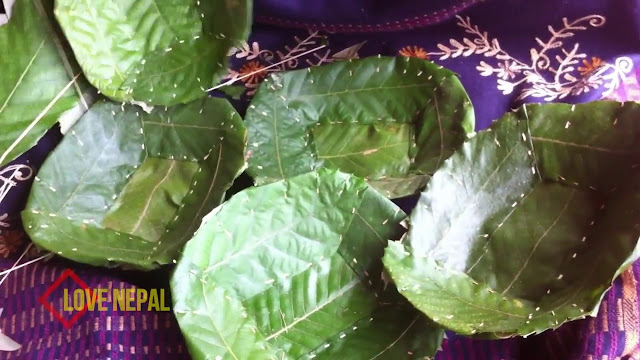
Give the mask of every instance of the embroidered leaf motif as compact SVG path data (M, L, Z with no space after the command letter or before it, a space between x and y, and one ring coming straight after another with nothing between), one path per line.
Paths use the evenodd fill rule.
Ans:
M79 117L75 112L86 109L79 96L82 92L80 73L66 55L50 23L52 0L25 0L14 3L12 17L9 23L0 27L0 68L2 72L2 80L0 84L0 158L0 167L13 160L21 154L35 145L51 126L66 116Z
M394 58L370 58L294 71L265 80L254 97L245 118L249 132L249 171L259 185L305 173L324 166L365 177L374 187L390 197L398 197L412 194L423 186L430 175L474 129L473 107L455 74L430 62L419 59L398 57Z
M5 351L9 352L11 351L15 351L21 348L21 345L14 341L6 335L2 333L1 329L0 331L0 351ZM0 308L0 317L2 314L3 308Z
M166 1L145 0L125 1L99 0L57 0L56 5L56 15L89 81L106 95L118 101L138 101L150 104L167 105L182 103L206 96L205 90L216 84L226 74L227 54L232 46L248 36L251 20L251 0L225 0L203 1L180 0Z
M150 114L139 112L137 107L101 102L92 107L52 153L41 168L22 217L30 237L36 244L58 254L80 262L98 265L123 264L143 268L150 268L173 261L181 247L195 231L204 215L222 202L225 192L244 167L244 151L246 131L240 118L226 100L206 98L184 105L175 106L167 110L156 108Z
M419 356L433 356L442 338L442 332L390 288L385 293L381 279L382 264L381 259L387 239L397 239L405 230L399 225L405 214L391 202L365 184L363 180L332 170L320 169L315 172L240 192L209 215L193 239L189 241L174 273L171 284L176 316L194 359L216 358L255 359L314 358L333 359L337 355L351 359L393 359L410 351Z
M482 55L486 58L495 57L498 61L494 66L482 60L476 68L482 76L497 75L497 89L506 95L517 91L519 100L529 97L542 98L547 102L573 96L580 95L603 86L603 96L608 98L634 68L632 59L624 56L616 59L614 63L609 64L594 57L592 63L586 64L587 54L581 52L578 43L570 44L570 40L577 32L586 30L590 27L603 27L607 21L605 17L600 15L589 15L570 21L566 18L562 18L562 26L556 30L551 26L547 27L551 35L546 42L536 36L535 40L539 48L531 48L529 52L530 59L515 58L501 47L498 39L490 37L487 31L481 31L477 25L473 25L470 18L458 16L458 24L473 40L463 37L462 42L452 39L448 42L452 45L437 44L438 51L425 53L425 56L438 56L442 60L461 56ZM585 68L577 66L581 61L585 64Z
M602 101L573 106L564 104L529 105L507 115L463 145L432 178L411 217L411 227L406 245L392 243L385 254L385 264L403 295L436 322L461 334L492 333L502 337L538 333L568 321L596 314L603 294L615 278L639 256L640 174L640 104Z

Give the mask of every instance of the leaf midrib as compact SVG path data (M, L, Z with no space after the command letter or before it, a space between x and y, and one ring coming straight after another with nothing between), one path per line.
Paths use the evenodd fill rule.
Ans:
M235 360L239 360L234 352L227 342L222 333L218 328L211 314L212 310L209 305L207 298L207 294L204 282L201 282L202 295L204 302L205 308L210 311L206 311L207 315L209 318L216 332L224 344L226 348Z
M287 332L296 325L301 322L305 320L315 313L321 310L333 302L338 299L352 289L357 285L361 283L360 277L356 277L344 286L337 292L328 297L326 300L312 310L300 317L296 319L292 322L274 333L266 337L266 341L277 338L280 335L285 332Z
M450 221L451 224L457 223L457 220L467 213L476 203L480 195L489 183L502 167L507 160L512 154L517 147L518 147L520 143L516 143L518 144L513 145L507 154L503 158L501 162L497 165L493 172L489 175L484 183L475 193L471 201L467 202L468 206L465 206L465 209L460 213L456 215L454 220ZM453 227L454 226L448 226L447 230L443 236L439 239L436 246L434 250L436 249L443 243ZM453 177L453 174L449 175Z
M378 354L368 360L374 360L376 359L383 354L393 347L398 341L404 337L409 330L416 322L419 319L420 315L417 315L413 320L407 327L393 342L380 352Z
M527 266L533 255L541 242L556 225L565 213L574 197L577 190L574 187L571 197L567 201L562 209L554 221L544 232L537 240L524 262L520 268L516 273L514 277L507 287L503 290L501 294L505 295L515 283L522 273Z
M589 150L593 151L609 153L614 154L640 154L640 151L622 150L617 150L601 147L594 146L589 144L582 144L554 139L533 136L530 138L535 141L552 143L571 147L575 147Z
M83 173L74 189L63 203L55 213L56 215L60 214L68 203L75 195L80 188L85 182L86 178L89 174L94 168L100 158L104 155L105 151L114 140L117 133L119 129L118 123L112 115L111 119L114 123L114 127L113 132L110 137L105 143L98 155L88 168Z
M220 130L222 131L227 130L222 128L198 125L178 124L172 123L154 122L152 121L143 121L143 124L147 124L157 126L169 127L174 128L193 128L197 129L214 130Z
M295 96L290 99L292 100L298 100L311 97L315 98L329 96L334 96L343 94L347 94L378 90L379 91L385 90L400 89L408 88L421 87L434 86L429 82L424 83L403 85L397 86L379 87L365 88L349 90L349 89L341 91L324 93L322 94L304 94Z
M225 258L218 262L212 265L207 267L204 271L204 273L207 273L221 266L221 265L228 264L231 259L236 257L241 254L243 254L256 249L264 245L268 241L285 232L289 231L301 223L304 220L299 220L290 225L280 229L273 233L267 235L257 241L253 244L247 247L243 247L234 253L228 254Z
M222 156L224 144L220 142L220 146L219 150L216 165L216 167L211 184L204 199L203 200L199 209L195 216L193 221L185 234L185 237L191 237L191 231L193 227L197 222L201 213L209 198L211 194L216 183L218 174L220 169L220 164Z
M485 307L472 302L466 300L460 297L456 294L452 292L447 288L439 284L433 276L429 276L433 281L434 286L438 288L443 292L449 295L455 300L465 304L466 305L480 309L512 317L524 319L525 316L509 312L508 312L493 308ZM467 274L462 274L467 277L471 280L471 279Z
M347 153L332 155L318 155L317 158L320 159L330 159L346 157L358 155L364 155L364 153L369 152L373 150L377 150L373 152L370 154L375 154L378 150L382 149L391 148L408 144L408 142L401 142L399 143L388 145L384 145L370 149L363 150L358 152Z
M18 79L15 85L0 109L0 116L5 109L25 77L30 69L33 65L39 53L43 47L46 39L43 39L36 51L25 68L21 75Z
M142 221L145 217L156 192L159 188L169 177L172 171L175 167L178 161L171 160L171 164L163 178L154 186L145 204L145 206L137 221L132 229L130 233L134 234L142 224Z

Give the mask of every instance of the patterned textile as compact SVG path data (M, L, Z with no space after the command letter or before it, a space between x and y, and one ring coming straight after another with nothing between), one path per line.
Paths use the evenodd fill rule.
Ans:
M233 102L241 112L261 81L268 73L381 54L411 56L432 60L458 73L474 104L478 130L485 128L497 117L525 102L583 102L603 98L622 100L640 100L640 48L640 0L496 0L492 1L460 0L417 1L413 0L256 0L254 32L250 40L231 54L233 64L227 79L264 71L239 79L246 89L242 101ZM24 346L17 352L0 352L1 359L189 359L176 322L170 312L152 311L128 312L87 312L68 330L36 301L65 269L70 268L91 287L129 288L134 287L168 289L169 268L147 273L89 267L54 258L26 266L10 274L0 285L0 329ZM636 264L618 278L606 296L597 317L569 323L557 330L530 337L495 341L467 339L449 332L436 359L494 360L503 359L589 359L640 359L639 291L640 263ZM59 132L53 128L39 145L0 171L0 272L14 264L28 241L21 229L19 214L41 163L59 140ZM50 297L55 307L61 308L62 294L54 292ZM406 210L411 208L416 198L398 201ZM30 251L21 262L40 256L36 251Z

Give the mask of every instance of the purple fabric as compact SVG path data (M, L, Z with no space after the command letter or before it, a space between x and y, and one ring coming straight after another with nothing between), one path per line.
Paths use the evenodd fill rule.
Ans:
M387 1L379 0L256 0L254 32L248 43L232 56L232 68L228 77L245 74L284 61L268 71L242 80L246 88L244 101L234 103L241 112L265 73L322 64L352 56L401 55L428 58L458 73L474 104L478 130L485 128L497 117L523 103L558 101L573 103L590 101L604 97L620 100L640 99L639 75L640 51L640 0L538 0L467 1L453 0L424 1L404 0ZM0 353L0 359L187 359L188 355L177 325L170 312L109 313L89 312L69 331L56 321L35 301L64 269L71 268L92 287L111 283L113 287L167 287L169 269L148 273L93 268L57 259L29 266L10 275L0 287L1 329L25 347L18 353ZM638 348L640 335L637 279L640 275L640 264L636 263L631 270L622 275L607 294L598 317L569 323L557 330L526 338L493 341L468 339L449 332L436 359L494 360L503 359L640 359ZM0 248L12 250L9 259L0 259L0 269L8 269L21 251L14 230L20 229L19 214L28 193L31 178L17 183L0 204L0 221L9 224L9 228L0 227ZM30 166L35 171L59 138L55 129L37 147L14 162ZM292 59L295 55L325 44L329 45L299 59ZM409 209L415 199L402 199L398 203Z

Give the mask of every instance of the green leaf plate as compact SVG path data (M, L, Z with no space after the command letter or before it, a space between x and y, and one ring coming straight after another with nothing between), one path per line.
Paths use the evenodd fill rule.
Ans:
M221 203L225 192L244 167L243 155L246 139L246 130L241 120L229 103L221 99L206 98L184 105L175 106L167 110L155 108L149 115L134 106L102 101L93 106L80 120L47 159L38 174L22 217L27 233L36 244L60 255L84 263L109 266L115 264L147 269L174 261L180 249L198 227L203 216Z
M384 289L381 259L387 239L397 239L405 230L399 225L406 215L390 201L368 186L363 180L334 170L321 169L297 177L240 192L207 216L194 238L188 242L172 278L171 285L175 313L191 354L194 359L383 359L397 359L411 352L419 356L434 355L444 333L397 294Z
M486 334L499 337L533 334L558 327L565 322L596 314L603 295L614 279L639 256L640 212L640 104L597 101L579 105L558 104L526 105L502 117L487 130L468 141L434 175L411 216L408 242L404 245L393 243L387 249L384 262L401 293L434 321L461 334Z
M188 102L206 96L205 90L218 83L227 72L227 54L232 46L248 37L251 24L252 0L172 0L168 1L138 0L57 0L55 14L77 57L88 80L104 94L114 100L143 102L149 105L171 105Z
M473 109L467 95L455 74L429 61L405 57L372 57L360 60L347 61L274 75L263 82L252 101L245 118L249 132L248 170L258 184L268 183L308 172L320 167L333 168L365 178L373 187L392 198L410 195L423 188L428 178L474 129Z

